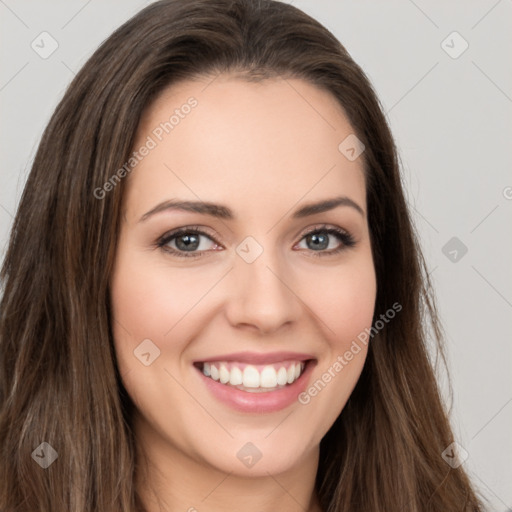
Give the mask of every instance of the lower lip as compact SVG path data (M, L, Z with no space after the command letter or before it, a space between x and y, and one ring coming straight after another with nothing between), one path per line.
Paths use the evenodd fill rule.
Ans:
M298 395L303 392L306 387L309 377L315 365L315 361L311 360L307 363L303 372L295 382L275 391L261 392L249 392L241 390L229 385L223 384L208 377L206 377L200 369L196 368L210 392L220 401L225 404L238 411L249 413L266 413L279 411L298 401Z

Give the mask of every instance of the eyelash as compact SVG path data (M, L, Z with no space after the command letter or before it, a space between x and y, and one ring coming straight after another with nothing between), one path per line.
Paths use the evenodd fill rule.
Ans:
M166 252L179 257L192 258L198 258L211 251L188 252L180 251L171 248L165 247L169 242L183 234L189 234L202 235L211 239L215 244L220 245L211 235L203 231L197 226L187 226L165 234L156 241L156 247L161 249ZM317 226L311 230L303 234L300 241L309 235L321 233L336 235L342 243L338 248L327 251L323 250L319 251L312 251L312 256L317 257L331 256L356 245L356 243L352 235L345 231L339 228L323 226Z

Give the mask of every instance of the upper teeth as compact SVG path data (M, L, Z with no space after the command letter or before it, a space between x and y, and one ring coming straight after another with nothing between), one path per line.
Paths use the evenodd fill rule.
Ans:
M265 366L247 365L241 363L227 362L217 362L211 363L205 362L203 365L203 374L223 384L229 384L235 386L241 386L249 388L272 388L292 383L299 378L305 366L305 362L295 361L289 361Z

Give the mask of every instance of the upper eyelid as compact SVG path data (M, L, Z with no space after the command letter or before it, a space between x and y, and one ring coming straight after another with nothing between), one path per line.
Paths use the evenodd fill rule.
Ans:
M188 233L196 233L211 238L213 242L220 243L215 240L216 235L210 234L207 229L197 226L186 226L181 228L177 228L173 230L168 231L158 238L158 241L163 241L177 237L181 234Z
M216 236L208 233L208 228L205 228L195 225L190 226L186 226L172 230L166 233L159 238L157 242L161 242L165 245L170 240L184 233L195 232L200 235L208 237L215 243L219 245L223 245L217 241ZM304 237L313 232L332 229L338 230L344 233L348 236L353 237L352 233L346 229L332 224L324 223L320 223L306 228L299 232L300 240Z

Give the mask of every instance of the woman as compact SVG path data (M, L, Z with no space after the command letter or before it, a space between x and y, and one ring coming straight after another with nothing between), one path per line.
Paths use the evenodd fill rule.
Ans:
M240 503L245 510L332 511L483 511L462 465L445 462L453 437L427 352L425 332L429 318L442 356L441 336L424 264L403 195L395 145L376 96L365 74L327 29L293 6L269 0L164 0L148 6L105 41L76 76L45 130L16 216L2 272L0 415L0 510L12 511L219 511Z

